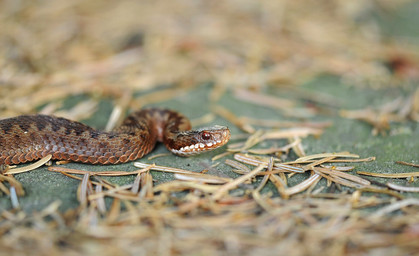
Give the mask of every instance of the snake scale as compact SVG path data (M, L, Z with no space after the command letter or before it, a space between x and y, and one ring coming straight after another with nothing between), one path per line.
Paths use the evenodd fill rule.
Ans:
M176 155L185 156L197 154L218 148L228 142L230 135L229 128L222 126L215 126L191 131L191 124L185 116L172 110L151 108L138 111L128 116L120 126L109 132L99 131L81 123L63 118L45 115L26 115L0 120L0 165L18 164L36 160L51 154L53 159L95 164L116 164L131 161L142 157L152 151L157 141L163 142L168 149Z

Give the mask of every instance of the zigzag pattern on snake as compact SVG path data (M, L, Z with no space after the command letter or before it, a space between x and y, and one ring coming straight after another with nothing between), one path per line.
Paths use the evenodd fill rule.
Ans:
M128 116L121 125L110 132L99 131L81 123L58 117L43 115L26 115L0 120L0 165L17 164L37 160L51 153L53 159L95 164L114 164L128 162L142 157L152 151L157 141L163 142L170 151L177 155L186 156L202 153L219 147L227 143L230 137L230 132L227 127L217 126L195 130L191 130L191 124L185 116L177 112L171 110L151 108L138 111Z

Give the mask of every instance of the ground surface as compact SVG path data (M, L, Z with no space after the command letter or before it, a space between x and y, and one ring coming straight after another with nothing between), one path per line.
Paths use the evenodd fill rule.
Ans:
M246 179L217 195L222 186L180 181L171 173L152 171L141 176L140 191L131 192L138 179L136 174L116 177L85 177L84 182L49 170L47 166L12 176L2 175L0 206L0 255L26 254L75 255L85 254L122 255L181 255L272 255L274 251L289 255L325 254L330 255L382 255L411 254L419 250L418 187L418 168L395 163L401 161L419 165L419 18L419 4L414 1L377 1L373 4L341 1L308 4L297 1L277 1L212 3L179 1L123 1L116 3L97 1L81 2L53 1L47 5L43 3L6 1L1 4L0 59L0 118L38 112L65 116L103 130L116 107L124 113L148 106L171 108L183 113L200 126L216 124L227 125L233 134L231 145L244 141L257 130L282 131L303 127L303 123L330 123L321 129L321 135L302 136L298 145L308 155L348 151L362 158L375 157L374 161L336 164L336 166L355 166L346 179L366 178L371 184L364 186L326 175L317 184L288 195L289 189L299 186L316 172L307 170L304 174L286 175L268 174ZM169 152L159 143L153 152L138 162L183 169L238 180L243 176L234 172L224 160L234 158L232 154L213 160L214 156L227 152L227 146L197 157L183 158L168 154L155 158L150 157ZM133 163L109 166L68 163L59 167L85 171L137 171ZM285 138L269 139L239 152L285 146L297 137L290 135ZM274 121L281 127L250 124L256 130L245 133L247 122L235 123L237 116ZM293 148L286 154L259 154L267 159L273 155L286 163L303 156ZM359 171L381 174L412 173L412 177L392 178L360 176ZM410 193L387 187L387 182L410 188ZM373 110L367 117L373 124L349 116L355 113L359 116ZM17 182L25 192L13 200ZM228 110L233 116L226 115L222 110Z

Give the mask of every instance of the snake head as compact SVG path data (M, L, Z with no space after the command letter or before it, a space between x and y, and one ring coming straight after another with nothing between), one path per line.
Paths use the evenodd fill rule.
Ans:
M217 125L215 126L188 131L184 131L177 134L175 142L170 150L175 154L181 156L188 156L198 154L216 149L217 148L224 145L229 141L230 137L230 130L226 127Z

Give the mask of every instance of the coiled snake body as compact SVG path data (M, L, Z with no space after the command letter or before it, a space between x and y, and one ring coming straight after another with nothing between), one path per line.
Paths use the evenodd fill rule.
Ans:
M169 150L178 155L185 156L196 154L217 148L227 143L230 137L230 132L227 127L217 126L192 131L189 120L181 114L175 111L158 109L145 109L134 113L127 117L120 126L110 132L99 131L81 123L62 118L44 115L26 115L0 120L0 165L18 164L39 159L49 154L56 160L66 160L94 164L113 164L122 163L140 158L149 153L154 147L157 141L163 142Z

